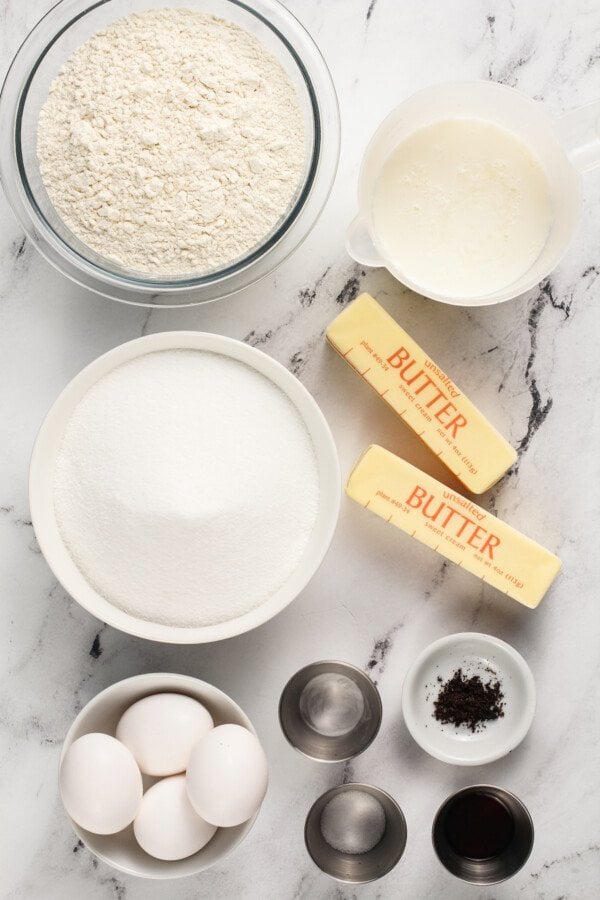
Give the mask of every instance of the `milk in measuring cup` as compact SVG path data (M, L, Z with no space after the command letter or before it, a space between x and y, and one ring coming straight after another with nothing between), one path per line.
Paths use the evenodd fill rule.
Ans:
M545 245L552 221L552 203L549 183L539 161L519 137L491 122L473 118L455 118L439 121L417 130L396 146L384 165L375 185L371 211L373 228L380 252L405 279L433 293L474 298L506 287L525 273L536 260Z

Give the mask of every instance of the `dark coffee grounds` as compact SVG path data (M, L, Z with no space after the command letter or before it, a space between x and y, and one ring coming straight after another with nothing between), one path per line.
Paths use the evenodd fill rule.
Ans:
M444 684L440 677L437 679L442 685L434 702L434 718L444 724L465 725L473 732L481 730L487 722L496 720L504 715L504 697L499 680L484 683L479 675L465 676L459 668Z

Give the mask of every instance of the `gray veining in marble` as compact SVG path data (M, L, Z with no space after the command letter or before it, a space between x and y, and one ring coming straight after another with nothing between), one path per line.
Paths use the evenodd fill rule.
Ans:
M202 896L214 900L369 900L405 897L411 900L595 900L600 879L598 678L600 481L598 385L600 381L600 170L586 176L581 227L565 260L547 281L520 299L494 308L466 310L439 305L406 292L385 273L360 268L344 253L343 232L355 209L355 184L362 151L376 125L395 104L421 86L454 78L491 78L518 87L544 103L553 116L600 97L600 5L597 0L554 0L425 2L409 0L288 0L288 4L316 38L332 70L340 98L344 134L340 170L331 200L309 240L272 277L235 297L207 308L150 312L109 302L72 286L36 254L0 198L0 371L1 425L0 516L2 675L0 686L2 829L1 889L5 897L38 900L185 900ZM258 346L290 368L312 391L332 426L345 473L368 442L380 442L439 477L447 477L419 443L323 343L324 326L362 289L369 289L463 386L519 451L518 464L482 502L562 557L565 571L538 610L529 612L346 501L329 556L303 595L276 619L252 633L212 646L174 647L144 642L101 625L64 594L39 553L29 518L26 479L30 450L43 415L65 384L88 362L121 342L152 331L187 328L221 332ZM61 811L56 778L61 741L74 715L96 692L121 677L157 669L197 674L232 694L255 722L271 761L271 787L256 827L233 857L203 876L171 884L143 882L117 873L95 860L74 836ZM538 716L525 742L506 759L472 770L449 767L426 756L413 742L402 723L399 702L403 676L415 654L434 638L463 629L494 633L518 647L532 667L538 686ZM364 755L345 766L313 764L291 751L279 731L276 713L280 688L295 670L312 659L343 658L368 670L383 694L384 718L380 736ZM367 780L393 793L405 811L409 834L405 857L393 872L377 884L353 889L337 885L314 868L302 844L303 820L312 801L326 788L348 780ZM537 829L534 852L520 875L491 889L468 888L443 871L432 854L429 832L435 809L450 792L473 781L491 781L516 792L530 808ZM50 0L0 0L0 50L5 67L29 28L51 4Z

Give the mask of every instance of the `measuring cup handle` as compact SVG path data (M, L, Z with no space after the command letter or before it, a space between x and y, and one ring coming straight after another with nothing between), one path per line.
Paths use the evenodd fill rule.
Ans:
M346 249L350 256L356 261L362 264L372 267L383 267L385 264L374 245L369 232L365 218L362 215L358 215L349 226L346 233Z
M560 139L574 166L581 172L585 172L600 166L600 100L578 108L574 109L559 117L555 121Z

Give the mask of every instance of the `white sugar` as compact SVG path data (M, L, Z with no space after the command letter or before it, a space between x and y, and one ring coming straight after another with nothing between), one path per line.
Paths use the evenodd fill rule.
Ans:
M319 488L315 454L310 435L296 408L282 391L254 369L220 355L192 350L172 350L150 353L118 367L93 386L76 407L66 428L54 471L54 500L56 517L63 541L86 580L112 604L141 619L179 626L198 626L227 621L254 609L275 593L296 569L309 540L317 515Z

